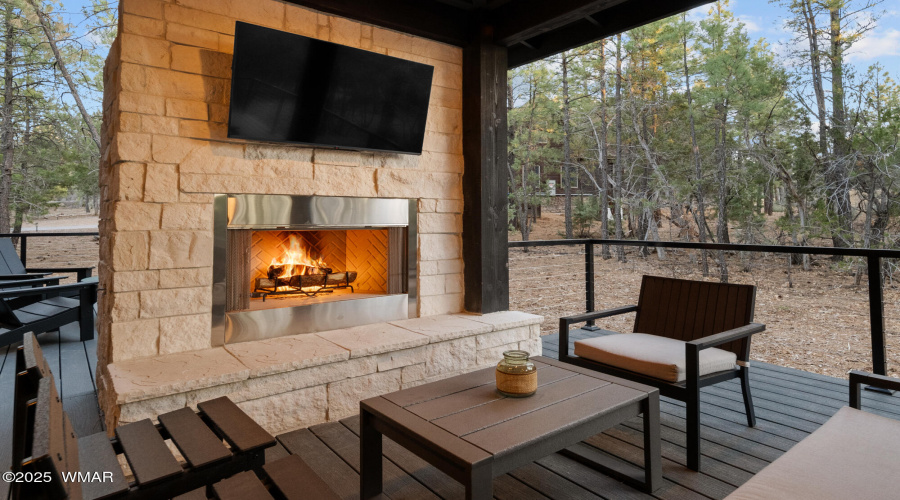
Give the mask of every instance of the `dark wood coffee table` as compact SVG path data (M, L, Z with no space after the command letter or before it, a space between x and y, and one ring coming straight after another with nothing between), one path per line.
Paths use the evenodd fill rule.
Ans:
M487 499L492 497L492 478L575 444L639 414L643 414L645 471L642 479L633 478L594 462L591 466L648 491L658 488L662 481L659 424L659 393L657 389L542 357L534 357L538 372L539 388L535 395L521 399L505 397L496 392L493 367L361 401L361 499L377 497L382 491L382 435L389 437L466 486L466 499Z

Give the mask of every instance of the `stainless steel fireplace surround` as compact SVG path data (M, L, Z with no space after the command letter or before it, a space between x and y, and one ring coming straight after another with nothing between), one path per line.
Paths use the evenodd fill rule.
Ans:
M214 242L212 320L212 345L216 346L295 334L317 332L416 317L417 200L306 196L217 194L214 203ZM280 308L246 311L226 311L229 264L229 231L239 229L268 230L348 230L405 228L405 245L399 270L403 293Z

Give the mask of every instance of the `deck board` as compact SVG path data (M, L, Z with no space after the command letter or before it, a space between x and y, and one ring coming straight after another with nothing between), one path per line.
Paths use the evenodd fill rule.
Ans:
M755 361L751 370L751 383L758 420L757 428L747 428L739 384L732 380L702 390L701 403L702 473L695 473L685 468L684 403L666 398L661 398L661 430L664 471L663 486L651 496L638 491L561 454L554 454L494 479L494 496L499 499L643 499L690 500L723 497L818 427L845 404L848 398L848 384L845 380ZM349 500L358 498L358 422L352 418L280 435L277 457L287 452L300 454L340 497ZM96 401L96 340L80 342L73 324L59 332L38 336L61 390L64 405L80 435L84 429L103 429ZM452 499L464 497L462 486L393 442L384 445L387 498L429 498ZM624 470L643 466L641 421L632 419L576 446ZM0 421L11 421L15 352L14 348L0 348ZM889 418L900 419L900 396L863 391L863 408ZM9 466L10 425L0 430L0 467ZM558 336L544 336L544 356L558 357ZM570 353L575 341L606 333L573 330L570 335ZM0 500L7 499L7 485L0 483Z

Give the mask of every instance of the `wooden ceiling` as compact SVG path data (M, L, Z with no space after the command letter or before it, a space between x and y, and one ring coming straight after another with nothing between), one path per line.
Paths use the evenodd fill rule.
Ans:
M298 5L458 46L467 46L481 31L480 26L491 26L494 41L508 48L509 67L515 67L547 57L707 3L713 0L286 0Z

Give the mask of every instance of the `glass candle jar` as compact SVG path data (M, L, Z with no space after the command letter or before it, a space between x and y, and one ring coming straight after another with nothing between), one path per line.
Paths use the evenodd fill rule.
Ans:
M496 368L496 383L498 392L508 397L525 397L533 395L537 388L537 367L529 359L530 353L520 350L510 350L503 353L504 359L499 362Z

